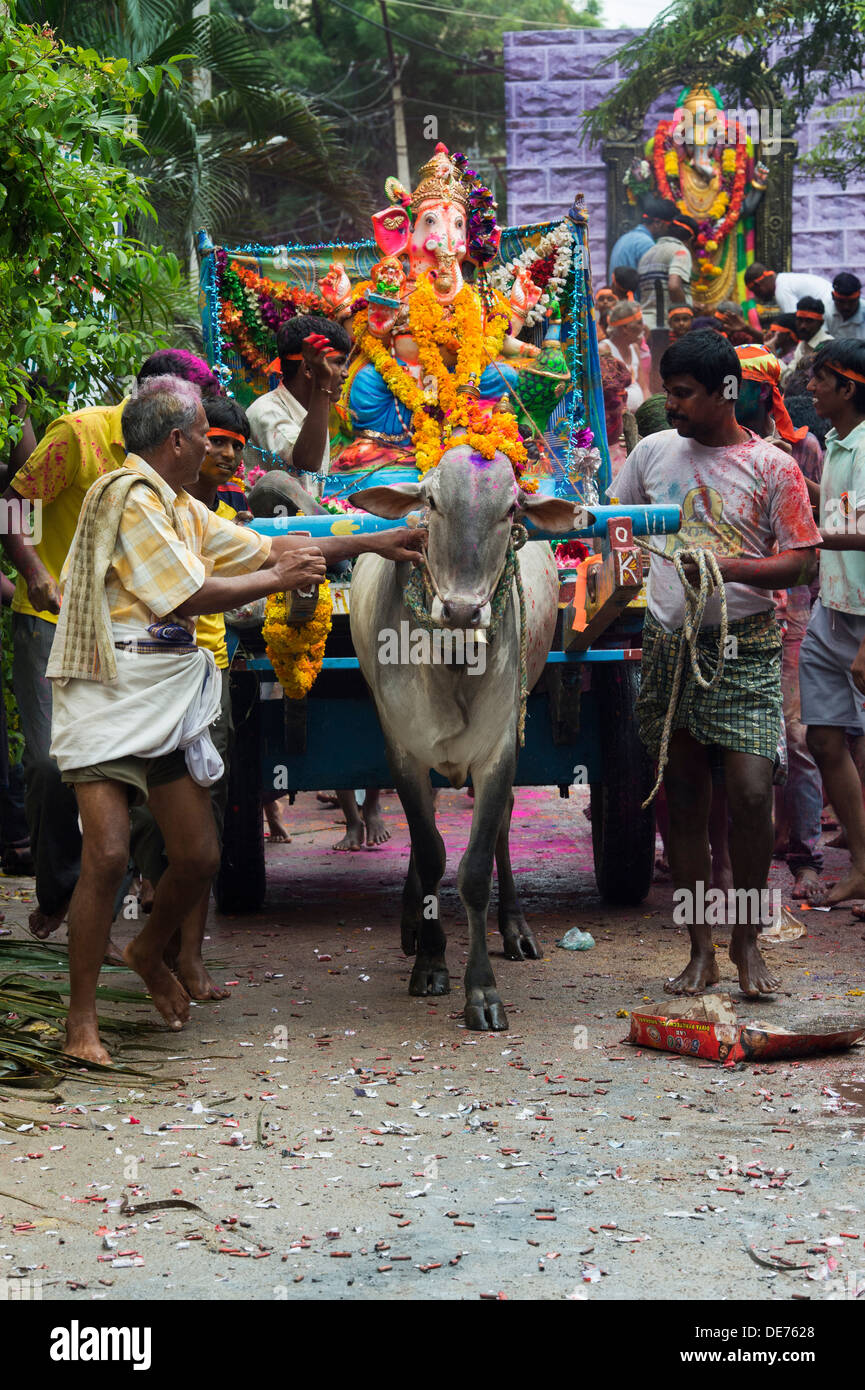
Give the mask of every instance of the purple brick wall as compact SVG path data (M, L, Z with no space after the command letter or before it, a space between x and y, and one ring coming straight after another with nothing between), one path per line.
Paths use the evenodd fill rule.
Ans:
M601 77L592 76L593 68L639 31L579 29L565 35L560 32L508 33L504 35L507 129L508 223L529 223L563 215L577 190L583 192L589 216L590 250L597 285L606 275L606 170L599 147L582 142L577 131L583 113L609 95L623 76L615 63ZM839 269L851 269L865 281L865 178L852 179L845 190L823 179L812 180L794 174L792 268L833 277ZM794 131L801 154L810 149L827 127L820 106ZM679 88L658 98L647 114L644 131L648 139L659 119L670 117ZM865 90L865 79L860 76L844 95Z

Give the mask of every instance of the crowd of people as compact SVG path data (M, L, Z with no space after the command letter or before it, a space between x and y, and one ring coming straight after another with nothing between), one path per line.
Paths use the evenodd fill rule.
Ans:
M674 204L649 197L639 225L618 240L611 253L609 283L597 293L602 381L612 469L611 498L621 502L673 503L683 508L682 530L661 558L651 556L640 712L642 738L653 756L667 761L657 815L667 851L657 867L680 887L764 888L772 856L786 860L793 878L793 896L814 905L834 905L865 896L865 699L865 526L865 321L859 277L843 270L830 282L817 275L748 266L743 282L756 304L746 313L736 301L721 301L710 314L691 301L693 231ZM687 674L665 747L661 742L682 640L685 598L670 557L677 548L706 549L719 558L734 656L712 690ZM756 950L758 923L735 923L732 953L746 993L759 994L776 983ZM669 988L693 993L717 979L709 925L694 923L690 964ZM841 829L834 843L850 849L851 869L833 886L823 883L822 831L835 818ZM698 643L703 670L711 671L718 658L720 611L717 592L707 602ZM687 562L685 575L695 582L697 571Z

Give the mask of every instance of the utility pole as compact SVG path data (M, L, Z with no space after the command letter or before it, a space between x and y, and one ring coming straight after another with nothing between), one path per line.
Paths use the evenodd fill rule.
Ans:
M205 67L194 67L192 73L192 82L193 98L197 105L212 98L212 75L210 69ZM190 233L188 257L190 284L195 288L198 283L199 270L194 231ZM193 20L211 18L211 0L194 0L192 15Z
M389 24L386 0L379 0L383 24L385 30L391 74L395 145L396 151L397 177L407 190L411 188L404 110L399 68L396 61Z

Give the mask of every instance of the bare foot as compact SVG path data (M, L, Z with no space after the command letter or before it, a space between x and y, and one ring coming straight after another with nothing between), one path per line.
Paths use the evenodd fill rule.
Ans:
M736 941L734 928L734 939L731 943L729 950L730 959L737 967L741 992L748 998L755 998L775 992L780 984L780 978L773 974L760 953L755 940Z
M144 981L154 1005L172 1031L179 1031L189 1019L189 997L184 988L167 967L162 959L151 956L142 951L136 938L125 947L123 954L125 961Z
M291 837L283 820L278 801L265 803L264 810L266 819L270 834L270 839L275 842L290 843Z
M664 983L664 990L669 993L679 995L696 995L703 992L719 981L720 975L714 951L710 953L693 953L687 965L680 975Z
M861 903L853 906L851 910L852 915L858 920L865 921L865 903Z
M391 838L390 832L385 826L382 816L378 810L367 813L365 805L362 813L366 831L366 839L367 847L384 843Z
M335 808L339 805L338 799L335 794L320 791L316 793L316 800L325 806Z
M818 873L813 867L803 867L796 872L792 895L795 900L811 903L818 902L823 889Z
M126 962L121 949L109 937L104 957L104 964L125 966Z
M358 820L357 824L353 824L347 828L344 837L332 847L337 851L356 851L363 848L365 828L362 821Z
M37 908L28 915L28 928L31 934L38 940L45 940L61 926L65 918L69 906L68 902L57 912L48 914Z
M139 902L142 914L149 914L152 910L155 894L155 889L153 884L149 879L142 878L139 894Z
M70 1015L67 1019L65 1044L63 1048L63 1054L79 1059L103 1065L111 1065L111 1058L102 1044L99 1036L97 1020L95 1014L77 1019Z
M232 991L216 983L209 974L200 955L188 959L181 955L177 961L175 973L186 991L192 999L201 1001L212 1000L223 1000L230 997Z
M865 898L865 874L853 869L849 875L830 888L825 887L810 900L814 905L825 906L832 906L846 901L852 898L859 899Z
M842 829L835 835L826 841L827 847L832 848L846 849L849 848L846 831Z

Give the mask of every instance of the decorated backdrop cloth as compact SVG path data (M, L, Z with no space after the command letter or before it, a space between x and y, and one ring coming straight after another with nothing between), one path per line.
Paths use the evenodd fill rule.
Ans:
M201 265L199 303L208 360L224 374L235 397L244 405L275 386L280 378L266 370L276 354L276 332L280 323L294 314L323 312L317 285L334 260L342 262L352 286L365 279L382 254L373 241L303 246L270 246L247 244L230 247L215 246L203 231L198 242ZM571 372L572 385L553 410L545 437L548 462L540 471L542 491L573 494L565 469L569 454L569 441L578 425L587 424L601 453L600 485L605 488L610 479L601 390L595 312L591 294L585 213L573 209L567 220L572 236L573 266L561 298L563 347ZM325 487L329 496L345 491L345 484L380 471L414 475L411 451L394 439L373 439L358 435L353 450L338 466L343 482L332 473ZM499 254L488 270L513 263L526 249L534 248L560 223L550 222L503 229ZM543 333L541 324L533 332L539 344Z

